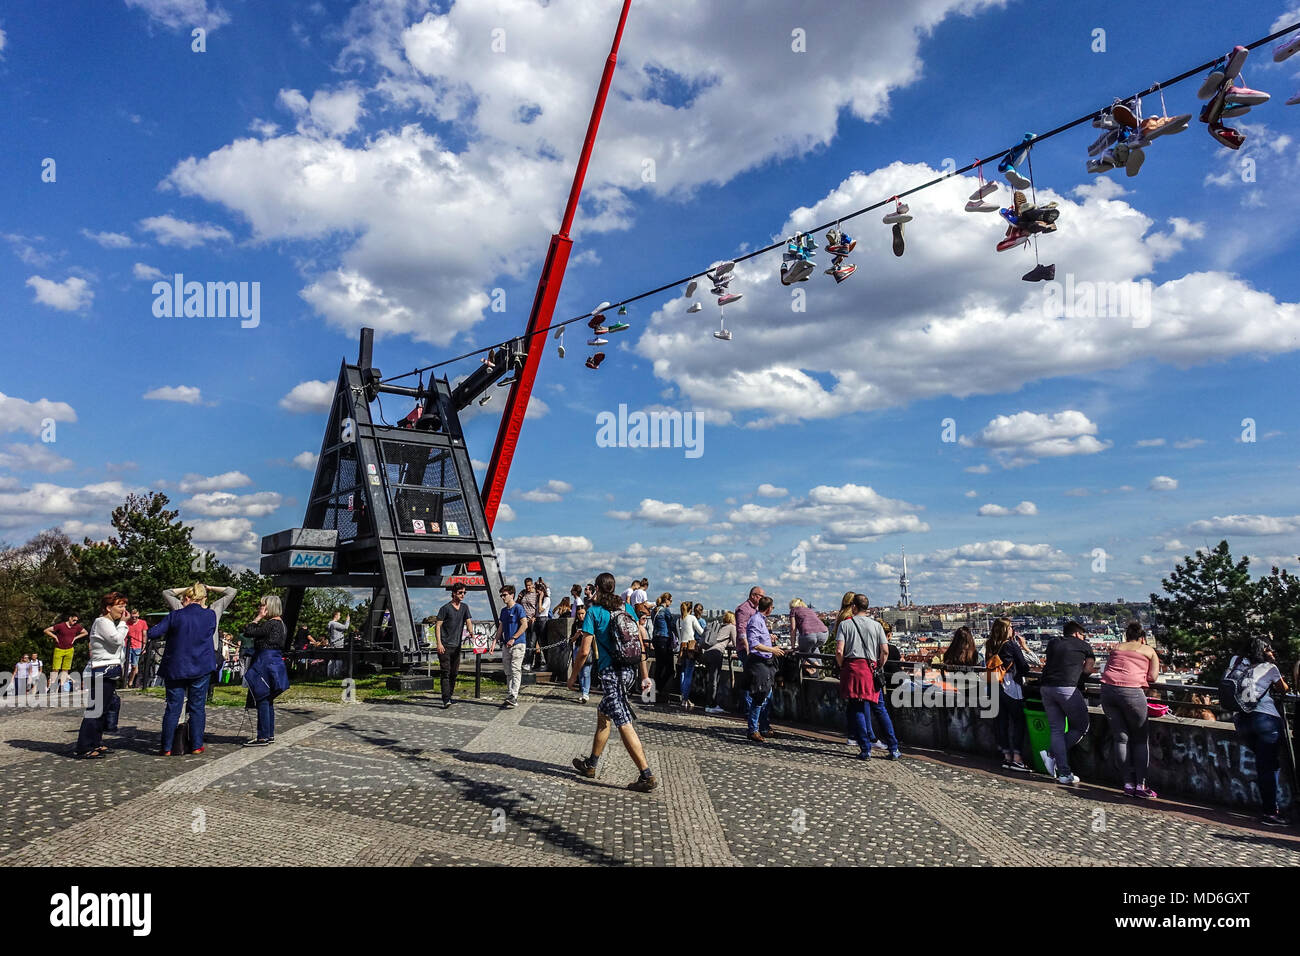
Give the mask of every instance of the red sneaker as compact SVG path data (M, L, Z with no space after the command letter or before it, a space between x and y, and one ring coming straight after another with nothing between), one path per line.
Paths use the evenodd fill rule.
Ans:
M200 747L193 750L192 753L194 755L198 755L204 753L205 747Z

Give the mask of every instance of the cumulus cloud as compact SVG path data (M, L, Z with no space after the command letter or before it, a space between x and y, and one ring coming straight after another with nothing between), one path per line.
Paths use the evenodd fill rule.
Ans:
M144 281L161 279L166 276L159 269L137 261L132 268L132 274L135 279Z
M362 113L363 92L353 86L331 92L317 90L309 101L298 89L281 89L277 101L298 118L298 132L309 135L319 133L328 136L342 136L354 130Z
M584 536L565 536L551 534L538 536L527 536L505 539L503 544L512 556L518 554L560 554L587 553L593 550L591 541Z
M197 494L184 502L182 507L188 512L209 517L231 517L235 516L262 517L269 515L278 509L282 501L282 495L274 492L260 492L242 495L238 495L227 492L208 492Z
M789 493L788 489L774 486L766 482L759 485L756 492L759 497L772 498L781 498L786 497Z
M46 483L34 483L26 490L17 489L10 492L0 493L0 515L83 515L102 512L121 504L122 500L131 492L142 492L146 489L130 486L118 481L89 484L81 487L69 487Z
M974 438L961 437L963 445L985 447L999 457L1004 467L1031 462L1042 457L1056 457L1080 454L1094 454L1109 448L1113 443L1096 439L1097 426L1078 410L1067 410L1052 415L1023 411L1012 415L995 417Z
M180 491L187 494L191 494L218 491L244 487L252 484L252 479L244 473L237 471L232 471L212 476L204 476L192 473L184 476L179 485Z
M292 459L293 464L299 468L310 471L314 471L316 467L319 455L317 453L309 451L302 451Z
M81 235L105 248L118 249L132 247L135 243L130 237L122 233L106 232L95 232L82 228Z
M1030 501L1022 501L1013 508L1009 508L994 504L985 504L979 508L977 514L981 516L996 516L1001 517L1015 515L1036 515L1038 511L1036 505Z
M954 548L937 550L923 557L926 565L951 568L984 567L1000 570L1050 569L1070 568L1073 564L1065 553L1049 544L1022 544L1003 539L961 545Z
M26 284L34 290L36 302L63 311L79 311L88 308L93 301L94 293L85 279L74 275L61 282L56 282L34 274L26 280Z
M711 515L711 509L704 505L688 506L680 503L659 501L651 498L643 498L635 511L607 511L606 515L617 520L636 520L659 526L696 525L707 523Z
M202 404L201 390L197 387L181 385L157 387L145 393L142 397L147 400L155 400L191 404Z
M193 533L192 538L195 542L202 544L220 544L245 543L253 535L252 524L249 519L229 517L209 520L203 519L192 522Z
M1247 515L1235 514L1224 516L1215 516L1209 519L1194 521L1189 526L1189 530L1196 533L1217 536L1244 535L1270 535L1300 532L1300 515L1290 516L1271 516L1259 514Z
M336 383L319 380L309 380L295 385L279 402L280 407L294 413L315 413L326 411L330 408L334 395Z
M572 491L574 486L566 482L552 479L539 488L521 493L518 497L523 501L535 503L552 503L562 501L564 495Z
M1168 491L1177 489L1178 485L1178 481L1172 477L1166 476L1155 476L1148 486L1150 490L1159 491Z
M503 502L499 504L496 516L497 522L509 522L516 520L516 514L514 510L508 503Z
M7 395L0 391L0 433L18 431L39 434L44 427L47 420L54 422L77 422L77 416L74 409L68 403L51 401L43 398L34 402Z
M150 21L169 29L189 31L198 26L210 32L230 22L230 16L218 5L209 6L206 0L126 0L127 7L141 10L149 17Z
M188 249L213 241L229 241L233 239L229 231L220 226L207 223L193 223L167 215L161 215L140 220L140 226L151 234L159 244L167 246L177 246Z
M1136 447L1157 447L1164 446L1167 441L1163 438L1155 438L1153 439L1148 439L1138 440L1136 443Z
M8 444L0 454L0 467L12 471L30 471L46 473L54 473L75 467L73 461L54 453L48 444L16 444Z

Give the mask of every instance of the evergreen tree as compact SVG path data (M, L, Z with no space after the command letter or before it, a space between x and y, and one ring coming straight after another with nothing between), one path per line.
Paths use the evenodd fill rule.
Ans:
M1260 627L1251 621L1255 613L1256 589L1249 572L1249 559L1234 561L1225 539L1212 550L1185 557L1160 584L1168 596L1152 594L1151 599L1156 619L1166 628L1161 641L1175 653L1173 663L1199 665L1204 669L1202 680L1221 674L1230 656L1241 651Z

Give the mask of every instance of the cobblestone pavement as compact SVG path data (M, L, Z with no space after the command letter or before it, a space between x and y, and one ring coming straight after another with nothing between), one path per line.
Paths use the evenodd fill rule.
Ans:
M859 761L841 736L782 728L766 746L747 741L743 722L639 706L637 726L661 786L648 796L626 790L636 771L614 733L595 780L576 776L571 758L588 753L596 712L557 687L527 687L518 709L501 711L495 701L460 701L444 712L433 695L360 704L310 704L277 708L277 743L267 748L241 748L252 722L242 709L209 708L204 756L156 757L162 702L128 693L109 757L94 762L71 759L80 713L64 709L0 709L0 865L44 864L213 865L771 865L1300 865L1300 833L1261 831L1245 816L1178 803L1135 804L1104 788L1063 789L1045 780L1007 777L965 757L913 751L900 761Z

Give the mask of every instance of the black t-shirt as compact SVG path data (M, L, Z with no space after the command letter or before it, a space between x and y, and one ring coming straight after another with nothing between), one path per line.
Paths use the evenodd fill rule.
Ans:
M462 637L466 621L472 618L468 605L463 601L458 611L450 601L440 608L436 619L441 623L440 635L444 647L459 647L462 642Z
M1078 685L1082 677L1086 661L1094 660L1095 656L1089 642L1073 636L1057 638L1049 643L1046 650L1046 660L1042 671L1041 686L1066 687L1073 687Z

